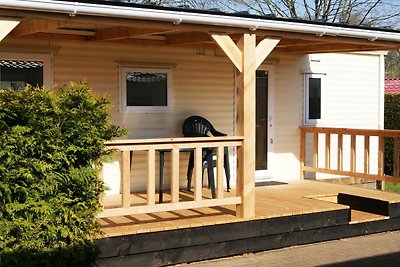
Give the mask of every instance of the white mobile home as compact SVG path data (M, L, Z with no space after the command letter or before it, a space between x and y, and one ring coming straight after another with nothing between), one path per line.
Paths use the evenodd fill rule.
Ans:
M213 12L150 7L99 1L2 0L0 4L0 81L2 86L13 86L17 88L27 82L42 85L48 88L73 81L87 80L96 94L110 96L114 105L111 117L113 124L125 126L129 131L127 139L108 144L123 151L118 161L105 165L103 177L110 187L109 194L118 196L121 207L106 209L101 217L229 205L237 205L237 216L251 218L255 215L255 182L301 180L311 172L325 173L322 177L347 176L378 180L393 180L397 178L383 176L383 139L400 137L399 132L383 131L384 62L384 51L400 48L400 32L342 25ZM209 147L216 148L216 199L207 199L202 192L202 150ZM217 130L228 135L224 137L182 137L182 122L191 115L199 115L209 120ZM190 201L180 201L180 190L186 186L186 173L189 156L188 150L194 155L194 195ZM224 197L223 147L229 147L229 158L232 183L236 184L235 196ZM166 204L157 202L158 184L161 167L170 199ZM137 207L132 203L131 193L146 191L143 204ZM160 165L161 153L165 158L165 167ZM398 168L393 176L399 176Z

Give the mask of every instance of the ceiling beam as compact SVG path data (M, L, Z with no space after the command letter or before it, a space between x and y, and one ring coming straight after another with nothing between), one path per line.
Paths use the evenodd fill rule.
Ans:
M129 27L108 27L110 28L105 28L97 31L95 38L96 41L105 41L125 39L143 35L162 34L166 33L171 32L171 29L159 28L153 28L135 27L137 28Z
M63 26L66 25L66 22L60 21L49 20L45 20L27 19L29 20L24 20L20 25L13 30L12 35L16 37L24 36L41 32L44 32L58 29L58 28Z
M203 43L213 43L212 39L208 33L204 32L181 32L183 33L179 33L168 35L167 38L167 44L172 45L189 45Z
M281 40L281 41L278 45L279 48L281 48L295 47L299 46L312 45L327 44L327 42L325 41L319 41L321 42L307 40L295 39L283 39L285 40Z
M284 48L284 51L288 53L300 53L304 54L317 53L324 53L345 52L369 51L375 51L382 50L382 48L383 47L370 45L371 46L363 45L353 45L337 43L328 43L330 44L314 45L307 45L294 47ZM389 50L393 49L393 47L387 47L388 51Z

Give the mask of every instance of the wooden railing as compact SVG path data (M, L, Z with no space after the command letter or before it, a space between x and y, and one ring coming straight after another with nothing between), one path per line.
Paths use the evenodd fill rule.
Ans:
M392 130L375 130L357 129L335 128L311 127L300 127L301 133L301 149L300 154L301 174L301 178L304 179L305 172L309 172L322 173L352 177L357 178L363 178L367 180L372 180L400 182L399 145L400 131ZM385 139L393 138L393 176L384 175L384 159ZM376 151L377 155L377 169L376 173L371 173L371 159L373 155L371 153L371 137L376 137L377 147ZM306 166L306 136L312 135L312 166ZM344 154L345 148L343 140L345 136L350 136L350 144L348 148L350 154L348 158L348 162L349 170L344 170ZM319 157L321 150L319 147L321 134L325 139L325 147L323 148L325 156L323 167L319 167ZM357 136L363 136L363 153L357 153ZM337 150L336 168L331 167L333 160L331 156L333 149ZM362 171L357 170L357 162L356 158L361 155L363 164ZM337 135L337 144L334 148L331 142L331 137Z
M241 147L243 142L243 137L205 137L203 138L175 138L120 140L106 143L107 147L120 151L121 155L120 165L121 173L121 185L122 205L119 207L104 209L99 215L100 218L107 217L178 210L185 209L241 204L242 200L240 196L224 197L224 189L223 185L224 175L223 156L224 158L224 147ZM146 179L147 187L146 195L147 203L143 204L132 203L131 198L131 170L136 166L131 166L132 162L131 153L135 151L147 151L147 175ZM156 190L155 181L160 177L156 173L156 154L160 151L168 151L171 157L170 194L170 201L167 203L160 203L156 202ZM203 148L215 148L216 152L216 199L204 198L202 194L202 152ZM193 171L194 191L193 200L180 202L180 189L179 185L180 177L180 155L182 150L192 150L194 154L194 167Z

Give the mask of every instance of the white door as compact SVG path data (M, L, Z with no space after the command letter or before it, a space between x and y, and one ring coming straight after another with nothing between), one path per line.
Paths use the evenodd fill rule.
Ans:
M256 150L256 181L258 182L267 181L273 177L273 159L274 137L274 86L273 81L274 79L273 66L262 66L256 73Z

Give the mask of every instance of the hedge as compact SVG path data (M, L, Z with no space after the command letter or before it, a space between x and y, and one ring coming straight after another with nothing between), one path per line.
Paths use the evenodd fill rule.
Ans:
M389 95L385 95L385 97L384 128L387 129L400 130L400 95L395 95L391 94ZM384 173L387 175L393 175L393 138L386 138L385 145L385 164Z
M99 198L105 188L98 176L102 158L110 152L105 149L104 142L124 134L124 130L110 125L108 114L111 105L107 99L94 97L85 81L64 86L55 92L27 86L26 90L18 91L6 89L0 90L0 266L93 266L98 256L98 251L93 241L100 233L98 221L96 216L100 209Z

